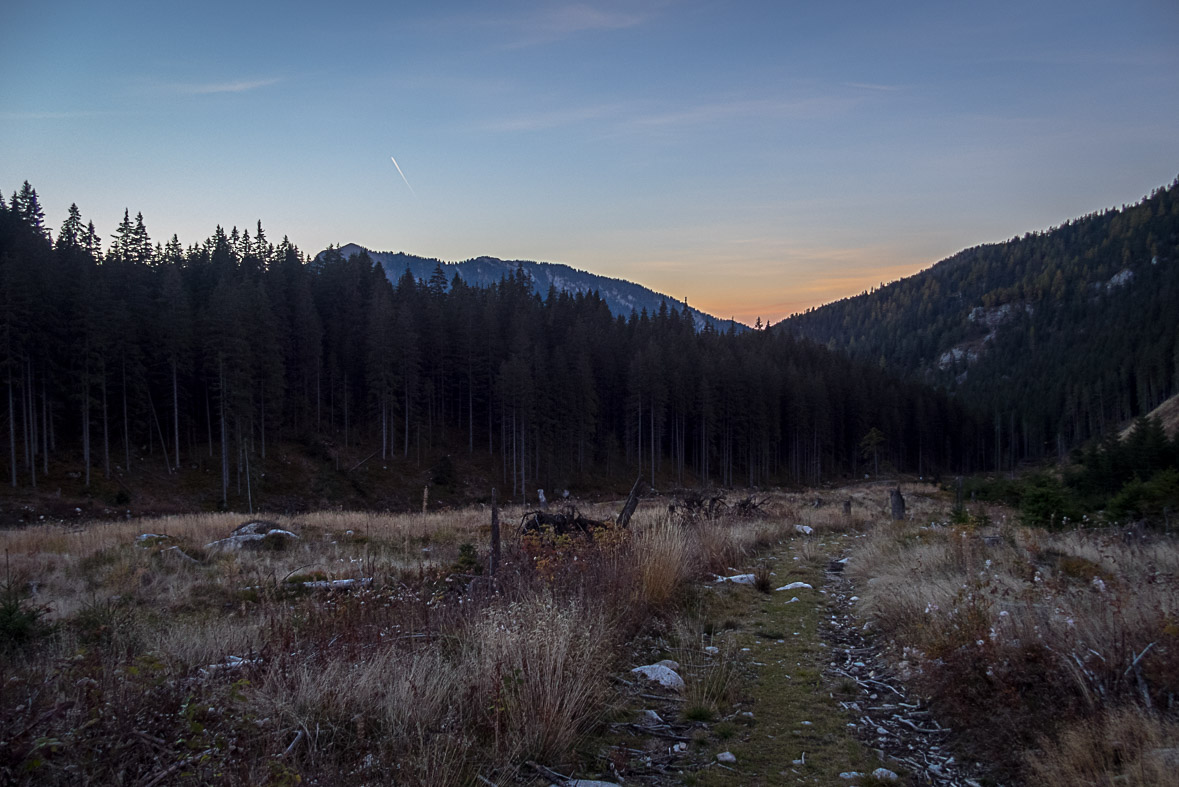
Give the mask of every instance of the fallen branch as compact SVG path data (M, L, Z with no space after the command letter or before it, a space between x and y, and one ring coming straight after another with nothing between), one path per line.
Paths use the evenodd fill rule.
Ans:
M560 783L567 783L575 780L571 777L568 777L539 764L533 761L529 760L525 764L547 778L552 779Z
M690 738L670 733L666 733L651 727L647 727L633 723L628 723L626 726L640 733L682 742L691 742Z
M296 749L305 736L305 730L300 729L291 743L280 756L280 758L288 758Z

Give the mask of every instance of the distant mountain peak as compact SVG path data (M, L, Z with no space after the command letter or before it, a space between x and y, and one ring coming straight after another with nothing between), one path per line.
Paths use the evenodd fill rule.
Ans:
M731 328L739 332L747 331L749 327L732 320L725 320L703 312L674 298L629 281L607 277L574 268L566 264L523 260L504 260L489 256L481 256L458 262L450 262L398 252L375 251L354 243L347 243L337 249L344 258L363 252L382 266L388 278L395 283L408 269L418 281L427 281L438 267L442 268L448 282L456 275L468 285L482 287L490 286L522 269L531 281L534 291L544 299L551 288L573 294L596 291L614 315L626 317L644 310L654 316L664 304L670 309L680 310L687 306L698 332L708 326L719 332L728 332Z

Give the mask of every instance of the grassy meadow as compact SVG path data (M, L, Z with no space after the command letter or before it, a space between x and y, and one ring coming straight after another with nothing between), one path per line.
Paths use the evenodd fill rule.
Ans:
M627 530L601 529L593 538L519 534L520 508L502 509L503 553L496 580L488 578L489 508L425 514L337 512L257 517L298 536L264 538L255 549L228 551L209 546L251 518L235 513L37 526L0 531L6 562L0 596L0 782L35 784L528 784L538 775L530 763L607 778L615 767L599 758L603 735L634 713L618 690L641 657L671 655L684 666L681 720L708 720L746 764L772 770L779 753L752 724L737 726L736 703L776 684L741 677L773 642L755 636L768 622L743 623L738 607L770 614L773 584L805 577L819 601L789 608L810 640L796 651L815 662L792 675L808 675L805 715L834 736L845 726L825 681L816 621L824 613L819 589L826 561L844 554L859 596L858 613L914 691L957 731L965 754L993 763L1006 781L1161 785L1178 742L1174 696L1179 679L1179 549L1163 534L1126 535L1115 529L1051 532L1020 527L1003 508L977 509L951 520L951 498L928 485L904 485L910 515L905 522L888 522L886 487L866 485L819 493L769 494L751 515L688 516L659 499L643 502ZM701 772L700 757L676 779L700 783L797 783L792 774L751 782L717 767ZM802 711L784 690L758 705L759 717L790 725ZM713 574L753 571L759 587L715 586ZM585 506L587 516L610 519L619 506ZM794 770L800 783L822 783L819 771ZM745 654L734 645L745 634L761 643ZM853 759L856 746L832 740Z

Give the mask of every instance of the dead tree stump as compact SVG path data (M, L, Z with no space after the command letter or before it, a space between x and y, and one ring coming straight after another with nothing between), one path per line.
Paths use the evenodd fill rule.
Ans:
M890 496L891 516L894 521L902 521L905 517L905 502L899 486L890 491Z

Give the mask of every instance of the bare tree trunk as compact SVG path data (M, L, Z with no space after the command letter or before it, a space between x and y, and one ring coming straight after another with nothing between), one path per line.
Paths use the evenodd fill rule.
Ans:
M229 464L228 455L227 430L225 408L225 383L223 367L223 360L219 360L219 375L220 387L219 391L220 423L222 479L221 509L228 509Z
M248 452L245 455L245 466L246 484L248 507L248 513L252 515L253 513L252 498L252 489L250 475Z
M206 419L207 425L208 451L208 457L213 458L214 445L212 421L211 420L211 407L208 384L206 380L205 389Z
M161 445L165 462L165 466L168 474L172 474L172 468L170 463L164 434L162 430L162 426L158 417L156 409L154 406L154 400L149 387L148 394L150 410L159 436L161 440Z
M36 489L36 463L35 459L36 447L35 421L32 415L33 411L32 398L33 400L32 388L34 383L32 374L31 361L26 361L26 381L23 388L22 417L24 424L24 430L26 461L28 466L32 488Z
M179 419L178 398L178 387L177 362L173 358L172 363L173 403L174 421L175 459L175 465L179 471L181 462L180 445Z
M42 387L42 441L43 475L48 476L50 441L49 435L50 433L49 400L47 382L43 380Z
M126 376L126 361L124 356L121 363L122 381L122 401L125 451L125 470L129 476L131 472L131 453L128 408L128 394Z
M261 458L266 459L266 410L265 385L264 380L260 385L260 420ZM248 459L247 461L247 475L248 473Z
M104 460L104 477L110 478L111 474L110 455L109 418L107 384L106 375L105 362L103 368L102 386L103 408L103 444Z
M90 487L91 459L90 407L90 397L88 373L84 373L83 380L82 412L83 440L84 479L86 488Z
M491 535L490 566L490 573L493 578L496 574L500 560L500 527L498 506L497 502L496 489L492 487Z
M13 392L13 383L11 369L9 369L8 378L8 397L10 448L11 484L12 488L17 488L18 484L17 475L17 463L15 433L15 410Z

